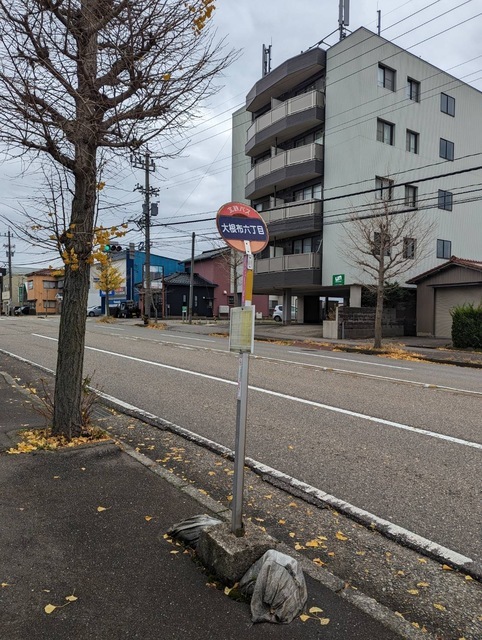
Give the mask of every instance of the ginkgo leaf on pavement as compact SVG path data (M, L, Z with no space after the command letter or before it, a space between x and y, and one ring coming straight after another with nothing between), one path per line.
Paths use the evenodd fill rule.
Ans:
M49 614L53 612L57 607L56 606L51 604L47 604L44 608L45 613Z

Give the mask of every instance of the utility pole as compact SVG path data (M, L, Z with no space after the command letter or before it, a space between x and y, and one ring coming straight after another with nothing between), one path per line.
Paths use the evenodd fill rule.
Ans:
M192 236L191 261L190 278L189 296L188 307L188 323L192 324L193 295L194 271L194 264L195 242L195 234L193 231Z
M9 300L8 305L9 311L9 315L13 315L13 307L12 290L13 286L12 277L12 257L14 254L13 249L15 249L15 245L11 246L11 233L10 228L7 234L2 234L3 236L8 238L8 243L3 245L7 250L8 263L9 279Z
M145 230L145 275L144 314L144 324L149 325L152 299L151 282L150 247L151 206L151 196L157 194L159 190L150 187L150 172L154 172L156 167L154 161L151 157L149 149L146 149L144 156L140 155L131 155L131 163L133 167L145 169L145 182L144 187L137 185L134 189L141 192L145 197L143 208L143 216L141 219L141 223Z

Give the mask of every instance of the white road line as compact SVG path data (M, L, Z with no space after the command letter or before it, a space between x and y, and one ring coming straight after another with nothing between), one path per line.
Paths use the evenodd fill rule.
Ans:
M264 471L274 476L288 481L292 486L296 486L307 494L316 496L323 501L346 512L369 520L384 528L413 544L422 548L427 551L456 564L465 565L473 563L472 559L412 532L353 505L291 476L250 458L246 458L246 462L254 467L259 471ZM222 449L227 454L234 455L234 452L224 446L187 429L180 427L157 416L108 394L94 389L99 396L121 407L137 413L141 416L170 424L178 433L188 435L193 438L195 442L208 443ZM53 370L0 348L0 351L21 361L35 366L53 374ZM35 334L48 339L52 338Z
M183 336L178 338L180 340L186 339L191 340L205 342L213 343L216 341L212 339L203 339L190 337L183 334ZM177 337L175 334L169 334L172 338Z
M346 370L334 367L324 367L317 365L293 360L289 360L265 356L253 355L254 358L259 359L313 368L320 371L332 372L357 376L361 377L372 378L384 381L402 383L416 386L420 386L424 388L439 389L473 395L482 395L482 392L436 384L392 377L350 370Z
M410 371L412 368L401 366L384 364L371 362L367 361L357 360L335 356L321 355L320 354L308 353L297 351L288 351L288 353L298 355L305 355L319 358L339 360L342 361L347 361L347 362L365 365L382 367L400 369L406 370Z
M445 441L477 449L482 450L482 444L477 443L415 427L400 423L325 404L250 385L249 388L257 392L295 402L360 419L379 424L431 437ZM85 349L158 367L174 371L231 385L237 385L237 382L214 376L190 370L113 352L106 350L86 346ZM56 339L38 334L32 334L51 340Z

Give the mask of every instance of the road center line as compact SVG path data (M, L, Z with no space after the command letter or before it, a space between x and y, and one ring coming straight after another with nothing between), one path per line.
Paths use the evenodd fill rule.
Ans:
M347 362L365 365L382 367L400 369L406 370L410 371L412 368L402 366L392 365L377 363L366 361L357 360L335 356L321 355L320 354L308 353L297 351L288 351L288 353L298 355L305 355L319 358L339 360L342 361L347 361Z
M280 398L337 413L379 424L431 437L445 441L477 449L482 450L482 444L477 443L415 427L393 421L388 420L321 403L250 385L249 388L260 393ZM149 365L219 382L230 385L237 385L236 381L226 379L170 365L160 363L102 349L86 346L85 349ZM38 334L31 334L38 337L56 341L56 339Z

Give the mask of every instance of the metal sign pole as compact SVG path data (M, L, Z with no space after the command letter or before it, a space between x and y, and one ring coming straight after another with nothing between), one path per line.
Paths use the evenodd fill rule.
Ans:
M244 536L244 529L242 518L244 483L244 472L246 441L247 405L248 389L249 352L240 352L239 359L236 422L235 452L233 488L232 523L231 531L238 537ZM252 298L253 278L252 255L249 241L245 241L246 252L243 261L242 306L251 306Z

